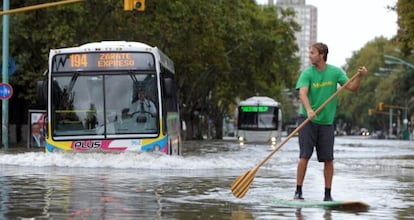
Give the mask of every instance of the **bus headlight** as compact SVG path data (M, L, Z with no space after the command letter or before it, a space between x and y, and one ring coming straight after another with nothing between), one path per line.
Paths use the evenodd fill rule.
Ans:
M244 145L245 140L244 137L240 136L239 135L238 140L240 145Z
M277 140L277 138L275 137L271 137L271 139L270 140L272 145L275 145Z

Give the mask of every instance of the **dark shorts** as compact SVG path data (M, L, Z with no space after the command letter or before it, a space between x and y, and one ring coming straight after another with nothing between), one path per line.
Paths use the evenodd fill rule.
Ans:
M310 121L299 131L299 139L300 153L299 157L302 158L310 159L313 153L314 148L316 148L317 156L319 162L332 161L334 158L333 152L334 142L334 125L322 125L314 123ZM306 118L303 116L298 116L298 124L301 124Z

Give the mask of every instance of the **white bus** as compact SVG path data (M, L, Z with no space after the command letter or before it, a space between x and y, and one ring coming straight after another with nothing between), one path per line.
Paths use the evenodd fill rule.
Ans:
M85 44L77 47L54 49L50 50L47 78L44 82L39 82L38 89L39 98L47 103L46 141L45 146L47 152L66 151L157 151L167 154L179 155L181 142L181 128L175 83L175 71L173 61L169 58L159 49L140 42L112 41L105 41Z
M240 102L236 111L237 133L238 140L241 145L246 144L266 144L275 145L281 141L282 129L282 119L281 104L273 99L268 97L260 96L255 96Z

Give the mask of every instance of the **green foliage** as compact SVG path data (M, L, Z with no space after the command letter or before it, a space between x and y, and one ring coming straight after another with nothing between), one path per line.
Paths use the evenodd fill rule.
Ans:
M398 1L396 5L396 9L398 16L398 23L399 27L398 36L397 38L400 44L401 50L403 55L406 56L413 54L414 46L414 5L412 0L398 0Z

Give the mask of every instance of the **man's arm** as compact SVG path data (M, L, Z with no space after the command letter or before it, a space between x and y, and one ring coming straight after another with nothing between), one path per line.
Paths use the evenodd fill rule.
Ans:
M311 107L310 102L307 95L308 93L308 88L306 87L301 87L299 90L299 97L305 109L306 109L308 118L312 118L316 116L316 115L312 108Z
M345 87L347 89L353 92L356 92L359 88L362 77L367 74L367 70L365 66L363 66L358 69L358 73L359 75Z

